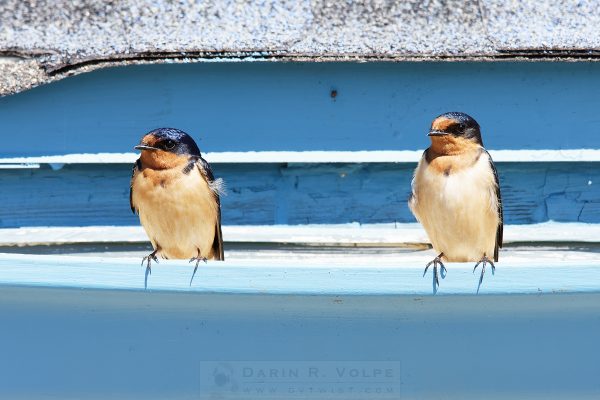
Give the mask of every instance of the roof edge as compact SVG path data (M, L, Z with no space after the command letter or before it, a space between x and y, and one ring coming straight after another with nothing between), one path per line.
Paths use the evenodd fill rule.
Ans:
M16 94L36 87L69 77L105 68L132 65L167 64L179 64L209 62L381 62L591 62L600 61L600 49L500 49L493 53L429 54L337 53L294 53L276 49L258 50L229 50L209 51L205 50L176 52L147 51L130 54L117 54L107 57L95 57L59 56L50 50L38 49L24 51L17 49L0 50L0 92L0 97Z

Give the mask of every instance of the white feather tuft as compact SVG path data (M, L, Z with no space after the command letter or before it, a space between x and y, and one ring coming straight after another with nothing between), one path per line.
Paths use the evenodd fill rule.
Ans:
M226 190L226 185L223 179L222 178L218 178L209 183L210 188L215 194L220 195L227 195Z

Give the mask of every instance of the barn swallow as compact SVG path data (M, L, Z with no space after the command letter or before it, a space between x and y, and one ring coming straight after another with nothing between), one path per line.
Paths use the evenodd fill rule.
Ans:
M130 204L132 212L139 215L140 221L150 240L154 251L142 259L142 265L146 262L145 287L147 287L148 274L151 274L151 261L158 262L157 255L167 259L189 259L196 262L190 283L191 284L199 263L208 259L224 260L223 244L221 228L220 196L222 185L222 179L215 179L210 166L202 157L199 149L192 137L180 130L171 128L161 128L152 131L143 136L139 145L135 146L135 150L141 150L141 155L134 164L130 187Z
M433 121L428 135L431 139L431 146L425 150L415 171L412 183L412 194L409 201L409 207L417 219L423 226L435 250L439 255L426 265L424 276L429 266L433 265L433 289L435 294L439 285L437 265L443 278L447 272L442 261L453 262L476 262L473 272L481 265L481 273L477 289L478 294L487 264L491 266L493 275L503 239L503 212L498 175L490 154L484 149L479 125L473 118L462 112L450 112L441 115Z

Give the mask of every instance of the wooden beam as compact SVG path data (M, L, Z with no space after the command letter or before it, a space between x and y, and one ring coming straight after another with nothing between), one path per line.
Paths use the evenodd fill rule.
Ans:
M0 397L116 398L230 398L233 380L237 399L255 399L243 388L257 388L244 379L244 368L311 367L330 372L332 365L342 368L393 368L394 378L383 382L402 395L383 398L423 398L478 399L490 392L525 399L532 393L545 398L596 398L600 393L597 377L597 342L600 329L600 271L595 260L538 262L531 258L520 263L503 263L492 277L488 270L479 296L474 296L478 277L472 274L471 265L450 264L437 296L432 296L432 275L422 276L422 265L400 260L394 268L381 266L378 259L336 267L329 264L307 265L304 261L244 262L210 262L200 267L192 286L188 285L192 267L184 261L162 261L154 266L147 291L143 289L144 271L137 259L120 259L2 254L0 258L0 341L5 362L0 363ZM308 378L292 382L294 388L311 388L324 382ZM271 387L289 392L289 381L260 379ZM336 379L326 386L335 394L342 388ZM432 379L432 361L441 373ZM375 389L383 381L365 380Z
M448 111L464 111L476 118L482 127L484 142L490 150L543 150L600 149L600 137L595 130L600 101L595 94L600 90L600 63L447 63L421 62L417 63L207 63L180 65L160 65L111 68L80 75L12 96L0 98L0 128L10 139L10 146L0 146L0 158L72 154L119 153L130 152L145 132L161 126L173 126L187 131L196 138L202 151L217 152L283 151L371 151L375 150L412 151L426 147L428 143L426 134L433 117Z
M416 221L406 206L415 165L411 163L385 163L287 164L266 163L237 164L214 164L215 175L225 180L227 195L222 197L223 221L225 225L288 225L362 223L408 223ZM56 170L44 165L37 169L22 169L0 170L2 185L2 206L0 210L0 228L36 226L88 226L101 225L136 226L139 222L129 209L129 182L131 174L131 164L72 164ZM530 224L550 221L600 223L600 168L594 162L528 163L498 162L506 224Z
M600 294L596 292L574 294L537 292L534 282L544 282L553 269L539 268L528 285L534 294L431 296L425 295L399 295L406 283L402 278L420 275L420 270L404 276L385 271L367 276L384 289L373 288L365 279L360 286L394 294L373 296L355 293L338 295L273 294L257 285L252 294L191 290L185 282L189 271L181 275L186 292L103 290L75 286L83 281L93 284L95 278L126 274L139 279L139 266L112 269L88 275L91 264L64 275L72 281L69 288L3 286L0 292L0 341L2 348L0 398L90 398L199 399L287 399L290 389L308 391L323 384L332 396L301 397L307 399L365 399L340 381L307 376L307 365L324 373L351 367L372 375L373 369L392 368L391 376L385 379L360 378L372 391L383 390L385 396L368 395L368 399L437 398L472 400L490 397L491 392L499 398L592 399L600 395L597 373ZM263 378L259 387L248 382L248 367L256 371L261 367L267 371L280 368L303 369L297 380ZM331 275L306 276L307 287L319 286L322 278L339 292L349 287L334 270ZM234 279L230 287L236 287L238 270L223 269L221 280ZM522 273L506 271L487 281L490 289L505 273L517 279ZM209 270L219 267L205 267L196 284L208 286ZM163 281L166 270L157 268L154 284ZM272 283L293 281L277 273ZM360 272L352 280L368 277ZM600 279L587 273L588 281ZM519 280L512 286L518 289L523 282ZM259 269L257 278L266 277ZM27 269L23 274L39 271Z
M175 261L163 260L152 267L152 274L148 279L148 288L154 291L213 292L255 294L341 294L384 295L427 295L432 293L432 274L423 277L423 266L412 261L397 260L394 267L389 266L381 267L376 259L345 267L333 267L324 261L316 262L291 258L285 261L279 260L254 262L250 260L231 262L213 262L200 266L193 285L189 285L193 266L185 261ZM137 258L114 258L36 255L2 254L0 258L0 286L24 286L127 290L144 290L144 269ZM482 293L491 294L522 293L527 294L563 292L576 293L600 292L600 271L597 260L579 260L566 264L562 261L537 263L533 260L503 263L494 277L489 270L482 285ZM447 264L448 275L441 283L439 294L475 294L478 277L473 274L471 264Z
M427 245L430 241L419 223L406 223L404 224L377 224L301 225L297 226L277 225L223 226L224 241L228 243L249 243L349 246L390 246ZM67 244L103 243L107 244L138 243L148 243L148 238L140 225L136 226L98 226L76 227L29 227L0 229L0 246L62 245ZM504 225L504 243L538 244L543 243L600 243L600 224L546 222L538 224L518 225Z

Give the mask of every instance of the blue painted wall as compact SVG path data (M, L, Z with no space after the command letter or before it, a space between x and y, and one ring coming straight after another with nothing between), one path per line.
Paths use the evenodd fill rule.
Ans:
M391 397L372 395L356 397L334 392L326 396L300 398L346 399L350 398L395 399L502 399L511 398L574 399L600 399L598 372L600 317L598 309L599 294L571 295L453 296L326 296L166 293L7 287L0 292L0 317L3 322L0 337L3 361L0 365L0 398L27 398L95 399L104 398L183 399L299 399L287 391L271 396L244 394L240 383L240 392L230 396L232 384L240 382L241 366L275 368L279 365L293 367L305 362L323 370L326 361L343 368L353 361L366 368L394 363L399 364L399 372L390 383L400 387ZM234 382L215 389L214 366L219 360ZM284 391L284 383L266 379L276 388ZM347 387L341 383L326 386L333 390ZM310 385L304 379L297 387ZM353 380L352 387L361 387Z
M539 149L600 148L600 132L597 115L600 108L600 63L311 63L207 63L203 64L136 66L107 69L74 77L16 95L0 99L0 134L3 140L0 156L11 156L130 151L144 132L159 126L179 127L202 139L199 146L207 151L288 150L342 150L419 149L427 146L425 133L433 117L445 111L462 110L472 114L482 124L486 146L495 149ZM337 98L329 96L332 89L337 90Z
M215 174L225 180L228 194L222 198L223 224L293 224L358 222L362 223L415 222L407 206L414 163L382 163L374 164L214 164ZM131 171L131 165L119 164L115 165L68 165L56 172L47 167L30 170L0 170L0 180L3 189L0 193L0 227L39 226L133 225L140 224L129 208L129 182ZM597 163L498 163L507 223L533 223L551 220L571 222L600 222L600 170Z

